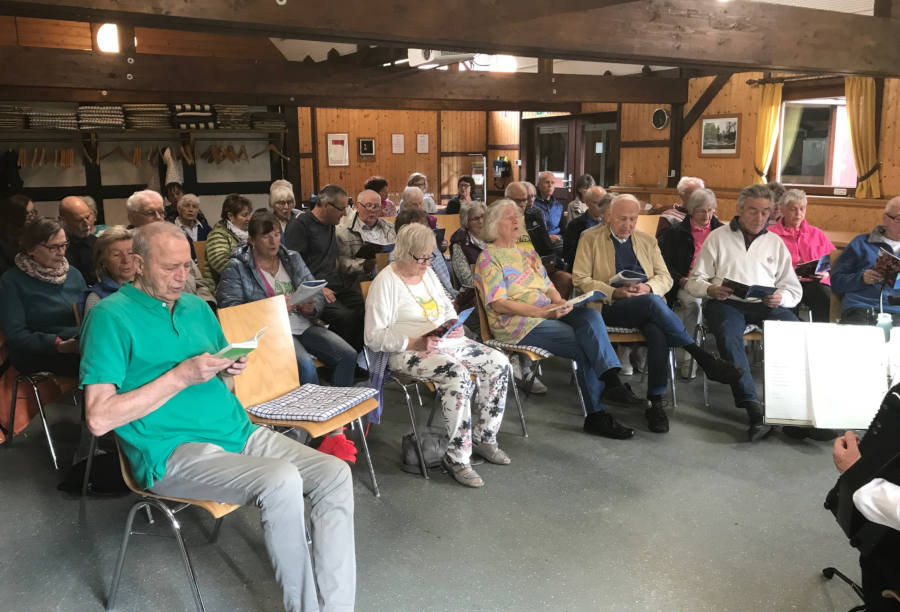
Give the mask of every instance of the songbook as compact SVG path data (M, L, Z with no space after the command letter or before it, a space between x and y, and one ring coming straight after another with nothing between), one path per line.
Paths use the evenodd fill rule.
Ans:
M385 245L379 244L377 243L365 242L354 255L355 258L366 259L374 259L377 253L388 253L393 251L395 246L393 243Z
M883 275L883 283L887 286L893 287L896 281L897 275L900 270L900 258L887 250L881 249L878 255L875 263L873 269Z
M747 285L727 278L722 281L722 286L733 289L733 294L744 299L761 299L773 294L777 289L774 287L758 285Z
M827 254L818 259L812 260L798 264L795 268L796 275L800 278L814 278L816 275L830 272L831 266L831 261L830 254Z
M459 313L457 318L446 321L438 327L424 335L427 336L436 336L442 338L446 338L451 333L463 325L467 319L472 313L474 311L474 307L468 308Z
M610 285L617 288L634 284L647 282L648 278L645 274L627 270L623 270L612 277L609 282Z
M269 328L263 327L251 338L243 342L231 343L211 356L220 359L227 359L235 361L241 357L248 354L257 348L260 339Z
M812 323L764 321L765 420L768 424L809 425L821 428L846 430L866 428L875 414L890 383L890 374L899 364L900 333L892 333L891 342L886 343L883 331L874 326L840 325L829 323Z
M303 281L294 291L291 296L290 301L291 305L301 304L307 302L315 297L327 284L327 280L314 280L312 281Z
M600 301L607 297L607 294L599 290L596 290L577 296L566 301L566 305L571 305L573 308L584 305L591 302ZM549 309L549 311L557 310L563 306L559 305Z

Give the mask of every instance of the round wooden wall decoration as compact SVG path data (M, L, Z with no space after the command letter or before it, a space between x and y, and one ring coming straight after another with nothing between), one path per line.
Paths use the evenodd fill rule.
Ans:
M654 110L652 115L651 122L654 128L661 130L667 126L669 122L669 114L664 108L658 108Z

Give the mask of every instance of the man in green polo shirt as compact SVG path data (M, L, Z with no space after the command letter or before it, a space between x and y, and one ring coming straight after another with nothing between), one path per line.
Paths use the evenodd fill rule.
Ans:
M212 354L228 344L217 321L205 301L182 291L191 263L189 245L180 228L160 221L142 227L135 233L134 250L138 271L134 281L100 303L89 312L83 329L80 383L85 393L87 424L96 436L114 429L139 485L156 493L172 497L202 499L260 507L266 545L282 590L285 610L352 610L355 602L355 562L352 479L347 464L270 430L252 425L238 400L219 377L237 375L247 366L245 357L236 362L214 358ZM310 554L305 540L304 495L309 498L311 523L315 538Z

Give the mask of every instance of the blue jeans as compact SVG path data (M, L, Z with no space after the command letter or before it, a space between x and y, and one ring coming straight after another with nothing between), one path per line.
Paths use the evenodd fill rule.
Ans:
M599 402L605 384L598 378L612 368L619 368L620 364L617 356L610 343L603 318L598 311L589 306L578 307L560 319L548 319L543 321L526 335L518 344L538 347L548 350L561 357L575 360L577 365L577 379L589 413L602 411L606 407Z
M312 325L302 334L293 336L297 363L301 384L311 383L318 384L318 378L313 359L317 358L334 369L332 385L342 387L348 387L353 386L357 354L355 350L343 339L332 331L317 325Z
M607 326L639 328L647 340L647 359L648 377L647 396L663 395L667 388L667 366L669 347L681 347L691 344L695 341L686 331L679 317L671 310L660 296L653 294L647 294L639 296L617 300L612 304L603 306L602 314Z
M798 321L797 317L788 309L783 307L769 308L761 303L747 303L734 300L710 300L705 301L703 312L708 326L715 337L720 356L742 368L744 373L738 382L731 384L735 404L745 401L759 401L743 342L743 331L748 324L762 325L763 320Z

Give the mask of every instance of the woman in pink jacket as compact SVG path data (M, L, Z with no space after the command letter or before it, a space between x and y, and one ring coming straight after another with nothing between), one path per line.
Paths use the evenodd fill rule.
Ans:
M792 257L792 263L795 268L800 264L818 259L831 253L835 247L822 230L807 223L805 219L807 207L807 195L800 189L788 189L782 197L781 204L782 218L776 223L766 228L781 237ZM829 271L800 277L803 294L801 302L809 308L814 322L829 322L830 292Z

